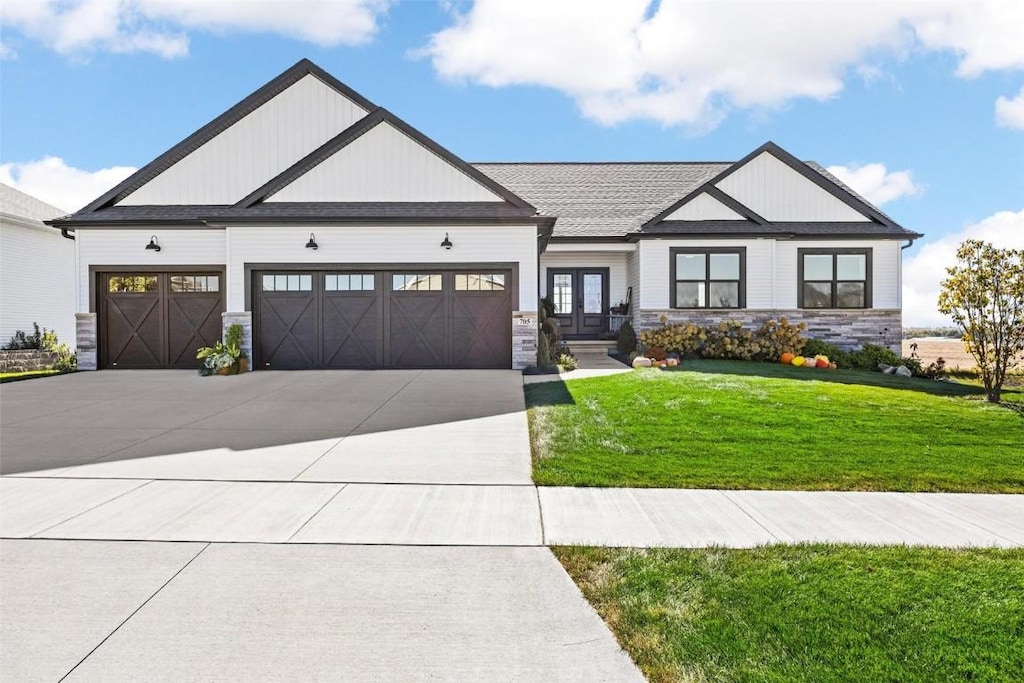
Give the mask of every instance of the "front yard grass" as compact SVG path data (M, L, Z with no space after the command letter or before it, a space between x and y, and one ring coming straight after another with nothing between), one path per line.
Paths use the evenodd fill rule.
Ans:
M56 374L62 374L62 372L57 370L37 370L39 371L15 372L10 372L0 373L0 383L12 382L48 376Z
M1024 667L1024 550L964 549L798 545L736 550L553 548L554 553L650 681L773 681L826 683L832 681L1019 681Z
M765 489L942 491L963 492L1024 492L1024 413L986 402L978 386L894 377L871 372L814 370L764 363L716 361L687 361L676 371L646 370L611 376L526 386L534 460L534 481L542 485ZM1021 390L1008 390L1006 399L1021 401Z

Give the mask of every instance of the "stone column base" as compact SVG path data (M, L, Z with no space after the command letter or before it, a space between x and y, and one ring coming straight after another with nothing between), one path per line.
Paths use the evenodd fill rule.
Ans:
M538 316L536 311L514 311L512 317L512 369L521 370L536 363L537 352Z
M78 371L93 371L98 369L97 342L97 314L93 312L87 313L76 313L76 341L77 367Z
M226 312L222 313L222 339L226 335L228 327L233 324L239 324L243 327L242 345L242 349L250 360L250 368L254 368L252 362L253 354L252 317L252 311L243 311L239 312Z

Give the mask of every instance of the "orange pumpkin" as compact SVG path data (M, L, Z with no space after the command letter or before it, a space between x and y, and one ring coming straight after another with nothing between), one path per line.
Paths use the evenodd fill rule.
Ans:
M793 353L787 352L781 355L779 360L781 364L791 364L793 359L795 356Z

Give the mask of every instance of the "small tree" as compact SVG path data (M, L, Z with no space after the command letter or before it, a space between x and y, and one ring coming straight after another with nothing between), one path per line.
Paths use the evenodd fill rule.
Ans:
M957 252L958 264L946 269L949 277L943 281L938 303L939 312L950 316L962 331L965 347L974 358L980 370L988 401L1000 402L1002 386L1008 371L1018 364L1019 355L1024 351L1024 250L998 249L989 243L976 240L967 240L960 245Z

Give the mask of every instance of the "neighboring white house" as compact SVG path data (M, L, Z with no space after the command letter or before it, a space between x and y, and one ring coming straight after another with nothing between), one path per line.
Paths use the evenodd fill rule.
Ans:
M43 223L68 213L0 182L0 345L6 345L16 331L33 332L33 322L56 332L59 340L75 348L75 242L63 237L60 230Z
M898 340L900 327L900 246L920 235L903 228L824 171L769 142L735 163L671 163L468 164L389 112L374 104L304 59L75 214L52 225L75 230L78 243L78 368L194 367L194 350L219 338L225 325L240 323L256 369L431 367L523 367L535 361L538 297L550 294L568 339L596 338L609 331L611 308L624 303L637 330L658 326L661 320L741 319L751 324L782 315L808 324L809 334L848 345Z

